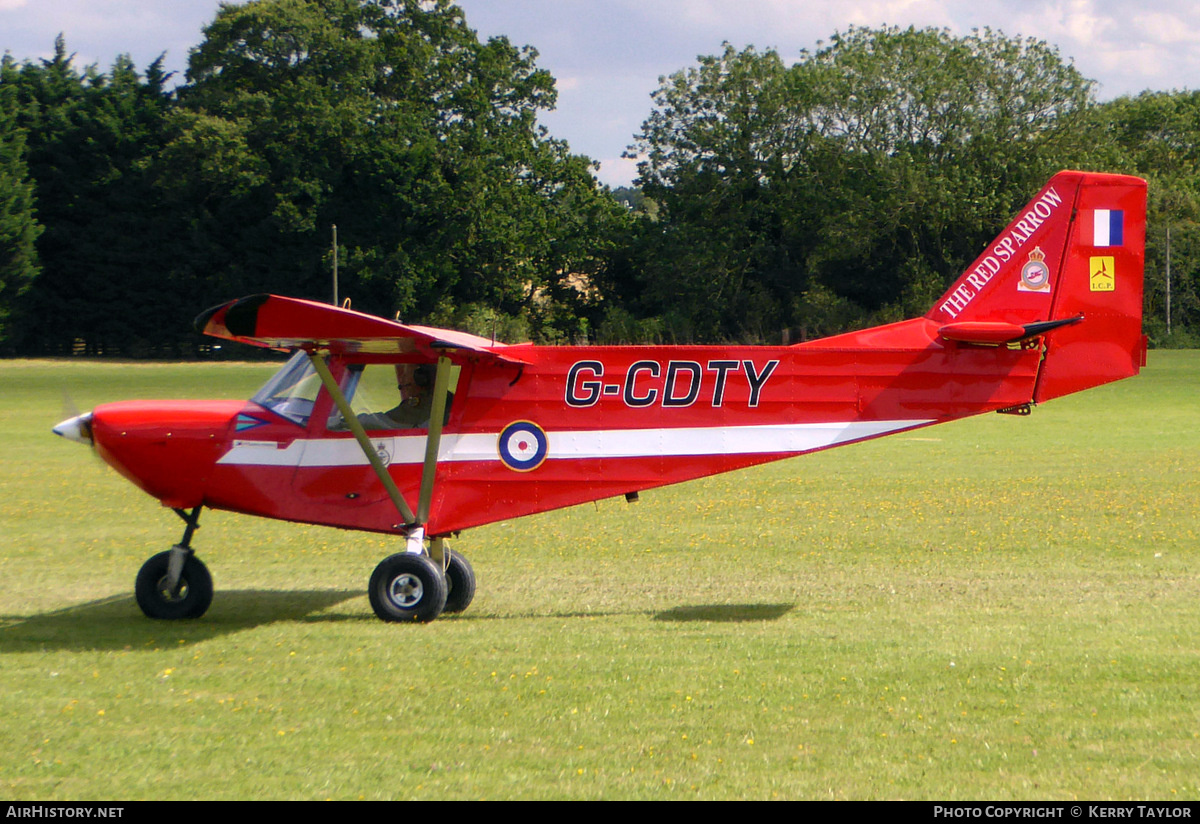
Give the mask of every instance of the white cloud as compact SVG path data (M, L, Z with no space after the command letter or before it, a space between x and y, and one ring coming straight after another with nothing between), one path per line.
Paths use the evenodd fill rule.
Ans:
M1100 96L1105 99L1150 88L1161 90L1200 86L1200 10L1191 4L1170 0L1140 4L1115 0L1060 0L1021 12L1016 18L1024 32L1056 45L1065 57L1073 58L1078 69L1086 76L1100 82Z
M1144 39L1158 45L1173 44L1182 44L1184 48L1197 42L1197 30L1196 21L1188 21L1173 13L1161 12L1148 12L1135 21L1135 25Z
M617 157L600 160L600 170L596 174L597 180L613 188L630 185L631 181L637 176L637 160L623 157Z

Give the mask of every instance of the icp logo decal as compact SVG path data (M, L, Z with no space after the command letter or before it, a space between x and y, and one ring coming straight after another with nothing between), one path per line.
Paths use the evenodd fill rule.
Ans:
M548 453L548 439L546 433L536 424L529 421L517 421L506 426L499 435L498 444L499 456L506 466L516 471L526 472L534 470L544 462Z

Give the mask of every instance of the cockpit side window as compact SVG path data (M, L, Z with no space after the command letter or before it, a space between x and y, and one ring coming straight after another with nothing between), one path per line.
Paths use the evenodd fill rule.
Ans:
M435 367L431 364L351 364L347 368L342 388L357 418L366 430L428 429L431 412ZM446 409L446 420L448 420L454 391L459 377L460 367L452 366ZM347 428L339 413L334 410L327 425L329 430L343 430Z

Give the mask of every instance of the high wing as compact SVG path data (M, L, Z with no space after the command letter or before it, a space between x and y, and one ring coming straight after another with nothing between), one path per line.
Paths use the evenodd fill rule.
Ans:
M521 365L528 362L514 353L520 349L467 333L401 323L343 308L307 300L260 293L215 306L201 313L193 323L198 333L266 348L320 350L343 354L412 355L414 360L433 360L444 353L454 358Z

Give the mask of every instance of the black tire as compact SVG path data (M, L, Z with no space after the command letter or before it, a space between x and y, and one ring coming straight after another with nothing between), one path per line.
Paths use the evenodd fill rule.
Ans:
M147 617L163 620L174 620L199 618L206 612L211 603L213 595L213 581L207 568L196 556L189 556L184 563L178 595L173 595L167 591L165 584L169 566L170 550L151 557L141 568L135 581L135 594L138 605Z
M370 579L368 594L372 608L380 619L390 622L426 622L434 620L445 608L447 596L447 581L440 568L427 556L400 552L385 559L375 569Z
M451 613L463 612L472 602L476 589L476 579L473 569L467 560L460 554L452 552L447 548L448 564L445 574L447 580L448 592L444 612Z

